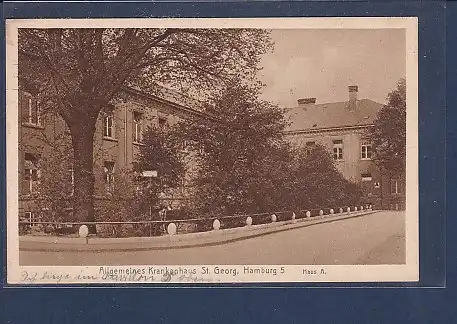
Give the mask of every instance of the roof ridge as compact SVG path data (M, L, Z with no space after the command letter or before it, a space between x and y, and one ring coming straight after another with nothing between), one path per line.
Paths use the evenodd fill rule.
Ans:
M284 108L289 110L299 108L305 108L316 106L331 105L344 104L349 103L349 100L345 100L347 101L340 101L330 102L318 103L302 105L298 105L286 107ZM384 104L378 102L368 98L363 98L361 99L357 99L357 102L367 101L375 103L375 104L384 105Z
M376 117L378 111L382 108L383 104L377 102L367 98L357 99L358 104L358 108L352 110L350 114L347 108L349 101L345 101L322 103L309 105L297 106L287 109L286 116L292 122L288 129L289 131L306 130L316 130L324 128L333 128L371 124Z

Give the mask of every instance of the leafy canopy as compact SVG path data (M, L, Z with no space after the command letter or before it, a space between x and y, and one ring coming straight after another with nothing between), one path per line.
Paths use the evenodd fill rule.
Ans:
M28 91L38 95L42 111L51 110L55 111L64 119L70 130L74 156L74 212L76 219L94 220L94 193L95 182L93 166L93 140L100 111L111 106L122 99L125 87L131 87L154 94L165 85L185 93L189 92L203 98L213 91L221 88L224 83L234 78L253 81L259 69L258 64L261 55L270 50L272 46L269 36L269 31L257 29L196 29L174 28L163 29L137 28L75 28L71 29L19 29L19 85Z
M175 189L180 186L185 173L185 166L181 140L176 137L173 125L160 128L156 127L149 127L143 137L143 144L140 148L138 171L157 171L158 177L160 183L159 190L164 191L171 189Z
M191 142L198 168L194 183L195 188L193 206L201 214L222 214L267 212L305 208L324 207L333 204L351 204L361 197L357 186L350 183L336 170L330 155L325 149L317 146L312 150L292 147L284 135L286 124L283 109L259 99L260 87L247 86L240 83L233 83L215 100L216 104L206 110L217 117L219 122L186 122L181 125L180 131L185 139Z
M29 88L36 89L50 106L58 111L70 126L85 117L96 120L101 107L107 106L115 99L124 85L150 92L156 91L158 85L166 85L184 92L192 89L200 94L211 90L227 80L238 78L253 79L258 69L258 63L261 55L273 47L266 30L253 29L165 29L75 28L77 29L20 29L19 34L20 67L19 71L21 82Z
M181 124L181 135L190 145L193 152L193 158L197 169L194 181L195 191L195 200L199 210L206 212L214 212L231 213L235 208L237 211L256 210L262 207L258 195L262 194L257 189L265 171L262 167L264 161L269 159L271 154L279 149L283 143L282 132L286 124L283 118L283 113L281 109L267 102L258 99L260 87L254 86L248 86L238 82L232 83L214 99L215 105L207 108L207 113L216 117L218 121L186 121Z
M370 136L373 144L373 159L377 164L393 173L399 173L405 170L406 160L406 80L402 79L398 81L396 89L392 90L387 97L387 103L379 112L377 118L374 123L375 125L372 129Z

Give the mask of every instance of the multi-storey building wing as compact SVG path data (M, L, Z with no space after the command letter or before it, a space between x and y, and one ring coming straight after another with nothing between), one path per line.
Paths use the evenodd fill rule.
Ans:
M348 92L349 96L348 101L317 104L315 98L298 99L298 106L286 110L291 123L286 133L291 142L301 146L320 144L327 148L335 161L337 169L349 180L360 184L363 190L365 203L373 204L375 208L396 209L405 209L405 175L389 170L381 170L372 160L372 148L371 143L367 135L375 120L378 112L384 105L368 99L358 99L358 86L348 86Z
M332 156L339 171L349 180L361 184L364 194L364 203L373 204L375 208L396 209L405 209L405 175L388 170L380 170L372 160L372 147L367 135L374 122L377 114L383 105L368 99L358 99L358 86L349 86L349 100L342 102L316 104L316 98L299 99L297 106L286 110L291 123L286 133L291 142L302 146L321 144L327 148ZM132 170L137 161L140 148L143 144L143 134L148 126L163 127L174 124L184 119L212 120L214 117L204 112L203 103L184 95L166 88L158 88L154 94L146 93L137 89L126 87L121 94L122 99L116 104L103 110L98 118L94 140L94 164L96 201L104 198L112 188L116 174L124 170ZM63 119L54 111L46 111L40 101L40 97L19 83L18 101L19 169L20 188L19 197L20 217L33 221L34 215L44 207L38 203L35 193L41 180L47 175L42 172L54 172L58 169L65 175L58 177L63 183L56 189L70 198L72 194L73 176L70 132ZM174 206L180 205L180 199L185 199L185 190L180 190L180 194L174 195ZM192 174L191 156L187 167ZM66 212L71 213L71 208L69 204Z
M112 188L116 174L122 170L131 170L137 161L140 148L143 144L143 134L148 126L163 127L174 124L184 119L212 119L210 115L204 113L202 103L184 95L166 88L158 88L154 94L149 94L139 90L126 87L122 92L123 101L105 109L101 112L97 122L94 140L94 157L95 191L96 199L102 199ZM20 185L19 199L20 217L33 220L38 211L43 208L37 202L35 193L42 178L46 176L43 172L54 172L58 169L67 175L60 178L64 182L61 187L71 198L73 185L71 142L69 130L63 119L54 111L46 111L40 101L40 97L20 84L18 95L19 139L19 173ZM177 200L185 198L181 195ZM67 212L71 213L70 205ZM174 204L180 204L175 199Z

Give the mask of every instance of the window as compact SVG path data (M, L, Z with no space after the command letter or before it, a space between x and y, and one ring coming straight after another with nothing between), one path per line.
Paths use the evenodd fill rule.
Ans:
M372 146L370 142L366 141L362 141L361 146L361 159L364 160L370 160L372 156Z
M114 119L114 113L111 111L105 113L104 120L103 136L106 137L110 138L114 138L114 124L115 126Z
M39 219L34 212L28 211L24 213L24 216L23 221L26 222L27 222L27 227L32 227L38 225L37 223L39 220Z
M306 144L306 146L314 146L315 145L315 141L307 141Z
M372 177L371 173L362 173L361 175L362 181L366 182L367 181L372 181Z
M41 126L41 112L39 100L35 97L28 93L24 92L21 97L21 101L20 104L22 112L23 120L25 123L36 126Z
M401 181L397 179L391 179L391 194L401 194L402 192L402 190Z
M68 170L68 182L70 186L69 189L69 194L72 195L74 194L74 171L73 167L70 167Z
M165 127L167 124L167 119L163 117L159 117L158 120L158 126L161 128Z
M30 153L25 153L24 169L23 188L25 194L30 194L36 191L39 183L40 173L38 161L40 161L38 157Z
M141 143L143 139L142 134L142 124L143 114L138 112L133 112L133 142L137 143Z
M104 164L105 182L106 190L110 192L111 191L114 189L114 167L115 163L111 161L105 161Z
M342 160L343 158L343 141L341 140L334 140L333 143L333 156L334 160Z

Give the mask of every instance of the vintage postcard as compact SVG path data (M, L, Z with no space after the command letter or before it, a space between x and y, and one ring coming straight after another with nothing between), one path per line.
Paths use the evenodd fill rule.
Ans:
M7 284L216 283L398 282L419 281L418 194L418 24L416 17L369 18L138 19L23 19L6 21L7 205Z

